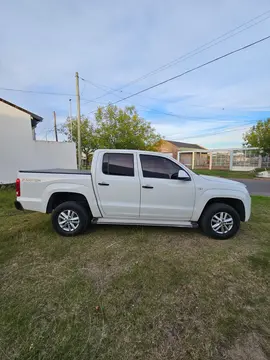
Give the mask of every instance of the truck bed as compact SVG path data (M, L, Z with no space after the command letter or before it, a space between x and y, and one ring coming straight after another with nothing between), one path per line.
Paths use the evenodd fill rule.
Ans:
M68 169L67 169L43 169L39 170L21 170L18 172L23 173L41 173L58 174L65 174L84 175L91 175L91 171L89 170Z

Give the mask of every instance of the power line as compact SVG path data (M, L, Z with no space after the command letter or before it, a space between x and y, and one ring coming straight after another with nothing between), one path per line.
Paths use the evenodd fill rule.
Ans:
M222 134L224 134L228 132L239 131L243 130L247 128L247 126L240 126L242 127L233 128L226 130L226 129L224 130L212 133L205 134L199 135L190 136L188 137L178 139L180 140L185 140L199 138L211 136ZM171 137L170 135L169 135L164 138ZM252 123L249 124L252 125ZM248 123L247 125L249 125ZM172 141L174 141L173 139Z
M251 26L246 27L245 26L262 17L265 15L270 13L270 10L269 10L255 17L244 23L229 31L210 41L181 56L163 65L156 69L149 72L144 75L129 82L120 88L114 91L120 91L130 85L145 79L146 78L168 68L192 57L214 46L252 27L257 25L262 22L268 19L270 16L265 17L254 24L249 25ZM107 95L112 94L114 90L106 93L99 97L95 98L95 101ZM235 33L233 32L244 27L245 28ZM226 36L228 36L224 39L221 39Z
M107 93L111 93L120 92L126 94L131 94L131 92L123 92L122 90L109 87L110 86L98 84L84 78L80 77L81 80L92 85L93 86L104 91L111 90ZM148 98L152 100L159 101L160 101L160 99L148 96L144 96L144 98ZM94 99L95 100L96 100L102 97L105 97L106 94L103 95L99 97ZM88 103L86 102L84 105L85 105ZM114 95L117 96L119 95Z
M105 87L108 88L109 88L109 87L101 85L96 84L89 80L83 79L85 78L80 77L81 80L85 82L89 83L93 86L104 91L106 91L105 88ZM91 101L87 101L84 105L85 105ZM95 100L99 99L97 98L93 99Z
M242 32L247 30L252 27L266 20L270 17L270 15L251 25L232 34L230 36L229 34L246 25L258 18L268 13L270 13L270 9L268 11L247 22L224 34L203 45L172 61L150 72L139 78L132 81L126 85L125 86L133 84L159 72L167 69L177 64L182 61L186 60L202 52L207 50L212 47L217 45L222 42L227 40L228 39L237 35ZM223 37L227 35L228 35L227 37L223 38Z
M247 127L255 124L252 124L258 120L255 120L245 119L241 121L247 121L246 123L242 123L241 126L230 128L226 129L226 128L216 132L212 132L208 133L194 135L187 137L179 139L181 140L185 140L195 138L205 137L214 135L221 134L228 132L235 131L243 129L246 129ZM54 128L46 128L48 129L43 129L43 131L42 132L46 134L53 132L54 132ZM175 133L177 134L167 135L166 134L165 138L173 137L181 135L181 133ZM231 120L219 119L217 120L226 121L232 121ZM61 127L58 127L57 129L60 133L61 131ZM215 127L214 129L211 130L215 130ZM209 119L212 120L214 119Z
M242 128L246 129L245 128L250 125L254 125L253 123L257 121L258 120L252 119L243 119L242 122L241 126L231 128L230 126L227 130L226 128L214 133L210 132L210 133L199 134L183 138L181 138L182 140L185 139L189 139L193 138L209 136L213 135L220 134L232 131L241 130ZM43 132L47 133L52 132L54 132L54 126L53 128L49 128L43 129ZM167 135L166 134L165 138L182 135L180 134L182 133L175 133L177 134ZM218 120L223 121L232 121L232 119L217 119L218 122ZM62 131L61 130L60 124L57 128L58 131ZM211 120L215 120L213 119L208 119ZM215 127L214 129L211 130L215 130ZM244 122L245 120L246 122L246 123Z
M81 92L80 96L82 96L84 92L86 84L84 82L83 90ZM81 79L81 78L80 77L80 79Z
M195 116L189 116L181 115L170 112L165 112L157 109L151 108L150 108L147 106L141 104L135 103L133 104L136 106L138 106L143 108L146 109L147 112L155 112L159 114L163 114L163 115L175 117L181 119L190 119L188 120L195 119L204 119L203 117ZM91 80L87 80L80 77L81 80L88 82L95 87L102 89L106 87L109 88L108 86L103 85L99 85L90 81ZM87 114L91 114L95 112L97 110L94 110L90 112ZM121 96L117 95L116 95L118 98L123 99ZM83 104L84 105L88 104L87 103ZM105 105L106 105L106 103L102 103Z
M32 94L45 95L62 96L76 97L76 95L74 94L64 93L48 92L44 92L32 90L17 89L9 88L0 88L0 90L7 91L19 92ZM100 102L93 100L91 100L83 98L80 100L87 101L87 103L91 102L93 103L100 104ZM108 103L104 103L104 105L106 104Z
M190 120L207 120L212 121L215 119L208 117L210 116L205 117L199 116L192 116L194 117L188 116L183 116L171 113L167 113L159 111L160 110L151 109L151 111L155 111L160 113L163 114L172 116L177 117L181 119ZM252 125L253 122L257 120L244 119L242 122L243 126ZM217 121L226 122L230 122L233 120L231 119L217 119ZM174 134L170 135L167 135L167 137L169 137L181 135L182 134ZM88 114L93 113L97 110L93 110ZM228 130L224 129L226 130L221 131L220 133L225 132L223 131L227 132ZM138 104L137 104L136 106L143 106ZM208 136L208 134L204 135L201 136ZM190 137L192 138L196 137L194 136Z
M9 91L19 92L28 93L36 94L49 95L66 96L71 96L75 97L77 95L73 94L63 93L49 92L45 92L30 90L17 89L11 88L0 88L0 90Z
M151 75L153 75L158 72L166 69L170 67L179 63L180 62L188 59L207 50L212 47L217 45L222 42L232 37L237 35L242 32L247 30L252 27L270 18L270 15L251 25L227 37L216 42L215 41L248 24L256 19L261 17L266 14L270 13L270 9L262 14L256 17L228 32L199 47L188 53L168 63L153 71L146 74L145 75L130 82L118 89L111 88L107 86L103 85L98 85L89 80L80 77L80 79L84 81L89 83L95 87L102 90L106 91L106 87L109 91L93 100L97 100L106 96L107 95L117 92L125 93L130 95L132 93L124 92L121 90L131 84L144 79ZM155 100L160 100L156 98L150 97L150 99ZM207 44L213 44L205 48L204 48ZM202 50L195 52L195 51L200 49L203 48ZM87 101L84 105L89 102L91 101ZM167 116L169 114L163 113Z
M215 135L224 134L228 132L231 132L245 130L249 124L250 126L257 120L249 120L249 122L238 127L225 129L219 131L201 134L194 135L183 138L177 139L181 141L184 140L186 140L198 138L202 138ZM43 134L44 134L45 131L45 135L44 135L42 135L47 137L47 134L50 133L54 132L54 129L45 130L43 131ZM180 135L182 134L172 134L174 135L169 135L165 136L165 139ZM57 130L60 131L60 128Z
M181 119L194 120L198 119L202 120L204 119L208 119L209 117L194 116L182 115L177 114L172 112L165 112L157 109L151 108L150 108L147 106L141 105L143 104L134 103L135 106L138 106L143 108L146 109L147 112L156 112L156 113L174 117ZM90 83L93 86L99 89L103 89L108 88L106 89L116 90L111 88L108 86L95 83L89 80L83 79L85 78L80 77L80 78L82 81ZM90 114L94 113L97 110L93 110L86 114ZM115 95L121 99L123 98L116 94ZM107 103L101 103L99 104L106 105L107 105ZM87 102L82 105L86 105L89 101L87 101ZM222 121L227 121L226 119L222 119ZM204 107L205 109L205 106L198 106L200 107ZM270 106L266 106L269 107L270 109Z
M209 116L201 117L203 116L195 116L181 115L171 112L166 112L156 109L150 108L146 106L139 104L134 103L135 106L138 106L143 108L146 109L147 112L155 112L159 114L163 114L164 115L186 120L212 120L214 119L210 119ZM83 79L81 80L88 82L95 87L102 89L103 88L109 88L108 86L97 84L85 79L81 78L79 79ZM97 110L93 110L88 113L85 115L92 114ZM220 119L220 121L231 121L231 119ZM103 105L107 105L107 103L102 103ZM119 99L122 99L119 95L115 95L121 98ZM251 121L249 120L243 120L246 121ZM86 105L87 103L83 104Z
M164 112L164 111L152 108L150 108L147 106L140 104L132 103L136 106L142 107L142 108L146 109L147 112L154 112L168 116L175 117L181 119L194 120L199 119L201 120L206 119L209 117L195 116L181 115L173 113L174 112ZM88 82L95 87L101 89L106 88L110 88L110 87L103 85L97 84L91 81L80 77L81 80ZM86 114L91 114L95 112L97 110L93 110L90 112ZM115 96L119 97L117 98L124 99L118 95ZM106 103L102 103L103 105L107 105ZM84 105L88 104L87 103L83 104Z
M129 85L144 79L149 76L158 72L166 69L178 63L182 60L185 60L191 57L196 55L201 52L206 50L211 47L216 45L221 42L226 40L231 37L236 35L241 32L246 30L268 19L270 15L251 25L241 30L236 33L231 35L224 39L222 39L225 36L230 34L243 27L264 16L265 15L270 13L270 10L269 10L257 16L216 38L195 49L168 63L128 83L122 87L118 89L112 89L108 92L97 98L91 100L83 99L81 100L86 100L88 102L99 103L95 101L107 95L121 90ZM7 88L0 88L0 90L37 94L47 95L64 96L68 96L75 97L75 94L62 93L48 92L36 91L19 89ZM135 96L152 88L152 87L143 90L131 95L116 102L115 104L128 98ZM199 67L194 69L187 72L186 73L193 71L199 68ZM185 73L176 76L179 77L185 74ZM213 45L204 48L204 47L211 44ZM87 81L91 83L90 81L83 79L81 80ZM208 63L201 66L201 67L207 65ZM220 39L217 43L213 43ZM157 111L153 109L149 111ZM163 114L169 115L167 112ZM250 45L250 46L255 45L255 43ZM154 87L158 86L158 84L153 86ZM175 116L175 113L170 115ZM215 61L219 60L218 57ZM171 78L172 81L175 78ZM163 81L160 85L164 83ZM201 49L201 51L197 51ZM227 54L227 56L231 54ZM237 50L240 51L241 49ZM170 81L170 79L167 80Z
M137 95L145 92L149 90L157 87L171 81L176 79L201 68L231 55L253 46L266 40L270 38L270 35L266 37L249 44L237 49L223 55L215 58L207 62L188 70L180 74L170 78L151 86L139 91L124 98L113 103L114 104L116 104L120 102L128 99Z

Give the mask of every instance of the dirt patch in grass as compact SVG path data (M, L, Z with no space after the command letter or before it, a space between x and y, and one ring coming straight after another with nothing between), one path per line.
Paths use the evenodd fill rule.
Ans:
M85 235L72 239L61 238L52 231L49 217L41 214L17 212L13 210L13 192L0 192L0 259L1 263L0 330L0 358L4 360L13 359L27 360L46 359L54 360L89 359L145 359L149 360L164 359L215 359L247 359L264 360L270 357L269 328L270 324L269 261L270 199L253 196L253 214L250 222L242 225L240 233L233 239L221 242L207 238L197 230L186 229L98 226L91 229Z

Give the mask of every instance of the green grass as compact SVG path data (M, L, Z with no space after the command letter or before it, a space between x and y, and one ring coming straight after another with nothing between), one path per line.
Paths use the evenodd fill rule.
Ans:
M222 177L227 178L231 178L248 179L252 179L256 178L256 175L257 173L265 170L265 168L260 168L262 169L257 169L254 171L236 171L222 170L218 170L212 169L214 170L204 169L195 169L194 171L198 174L214 176ZM270 170L270 169L266 169L269 170Z
M205 237L199 231L183 229L99 226L92 229L85 235L72 239L61 238L52 231L48 215L26 212L18 212L13 207L14 191L0 191L0 262L1 266L0 327L0 358L4 360L15 359L25 360L48 359L52 360L95 359L131 360L136 359L158 360L163 359L258 359L267 360L270 355L270 293L269 289L270 233L270 198L253 197L253 216L249 223L243 224L239 235L233 239L220 242Z
M252 179L256 177L256 172L252 172L248 171L249 172L239 171L220 170L216 170L198 169L193 170L198 174L214 176L217 176L227 178L233 178Z

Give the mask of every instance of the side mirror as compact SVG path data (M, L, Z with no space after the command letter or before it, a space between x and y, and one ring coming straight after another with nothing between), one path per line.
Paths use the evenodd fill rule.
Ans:
M179 180L186 181L190 181L191 179L189 175L183 170L181 170L183 169L179 170L177 178Z

